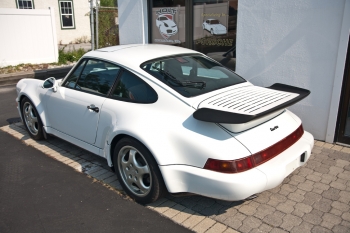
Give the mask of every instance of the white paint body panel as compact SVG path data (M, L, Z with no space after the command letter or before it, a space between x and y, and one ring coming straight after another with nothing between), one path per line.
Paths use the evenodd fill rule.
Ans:
M82 92L63 87L58 87L57 93L49 90L46 95L45 109L46 109L48 115L47 120L47 126L85 142L93 145L95 142L99 119L100 112L97 113L86 108L92 104L101 109L103 103L107 98Z
M181 165L165 166L160 166L163 176L169 191L174 193L181 192L188 192L229 201L235 201L244 199L254 194L262 192L266 190L271 189L281 184L285 177L286 177L297 168L303 165L309 159L313 145L313 139L312 135L305 131L303 137L296 143L276 157L256 168L241 173L233 174L225 174L198 168ZM306 158L305 162L300 162L300 155L306 152Z
M278 142L289 135L298 128L301 124L300 120L296 121L289 113L287 110L281 114L258 126L246 131L236 134L232 134L235 138L248 148L251 153L254 154L265 149L266 148ZM275 130L271 131L271 128L275 128L273 127L278 126Z
M109 165L113 166L111 156L113 149L111 145L114 138L120 135L126 135L140 141L151 152L159 166L169 192L191 192L211 197L229 200L239 200L277 185L291 172L296 168L305 164L296 162L302 153L306 152L308 159L313 145L312 136L306 132L300 140L281 154L262 165L248 171L236 174L224 174L202 169L209 157L219 160L233 160L243 158L268 147L282 139L300 126L301 122L298 117L286 110L273 118L270 116L251 129L237 134L230 132L218 124L199 121L193 118L193 113L202 102L225 92L230 93L236 89L249 88L253 86L248 82L221 89L192 98L185 98L163 83L141 69L140 64L147 60L172 54L191 53L197 53L191 50L160 45L127 45L107 48L87 53L84 57L107 60L120 66L135 74L155 90L159 99L153 104L143 104L121 101L89 94L59 86L56 92L42 88L43 81L24 79L17 84L18 102L24 96L29 97L39 112L46 131L107 159ZM92 103L100 108L99 113L91 112L86 107ZM277 124L279 128L272 132L269 128Z

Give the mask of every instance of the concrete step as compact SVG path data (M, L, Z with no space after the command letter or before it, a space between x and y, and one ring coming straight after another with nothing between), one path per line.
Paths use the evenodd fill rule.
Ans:
M33 71L21 72L6 74L1 74L0 77L0 86L3 85L15 84L20 80L24 78L31 78L43 80L50 77L54 77L57 79L64 78L68 73L71 70L72 66L64 66L66 67L55 68L43 70L37 70Z

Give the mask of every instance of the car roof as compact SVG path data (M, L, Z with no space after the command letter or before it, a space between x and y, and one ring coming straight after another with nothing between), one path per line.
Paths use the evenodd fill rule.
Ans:
M130 44L128 45L124 45L114 46L103 48L86 53L83 57L93 57L111 61L128 67L132 69L136 69L140 67L140 65L146 61L154 59L161 57L171 56L181 54L201 54L193 50L188 49L180 47L168 45L154 44Z

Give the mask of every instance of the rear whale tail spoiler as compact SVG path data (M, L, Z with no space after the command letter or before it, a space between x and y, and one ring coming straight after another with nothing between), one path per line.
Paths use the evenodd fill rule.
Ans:
M277 111L281 110L298 102L306 97L311 93L309 90L283 84L277 83L265 88L298 94L296 97L286 102L258 114L252 115L241 114L213 109L207 108L202 108L198 109L193 113L193 117L198 120L208 122L216 123L237 124L242 124L260 118Z

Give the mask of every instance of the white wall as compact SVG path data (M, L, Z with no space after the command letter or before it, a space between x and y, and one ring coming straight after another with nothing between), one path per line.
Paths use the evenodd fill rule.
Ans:
M275 83L283 83L293 85L311 90L310 96L290 108L295 113L302 118L304 128L312 133L316 139L326 140L327 126L334 123L333 129L329 130L334 136L335 122L338 107L334 108L339 102L341 83L342 75L335 76L336 70L344 69L345 58L344 53L349 34L349 27L347 21L350 15L348 10L349 0L273 0L269 1L257 0L238 0L237 55L236 72L254 84L262 86L269 86ZM333 107L330 113L331 103ZM336 88L333 87L336 82Z
M89 11L90 13L90 4L88 0L73 0L74 11L75 27L74 29L61 29L61 25L58 0L34 0L34 5L35 9L46 9L50 8L54 9L57 34L57 43L68 44L72 41L74 43L76 39L86 36L89 41L91 39L90 24ZM16 0L0 0L0 8L9 8L16 9Z
M0 41L0 67L11 65L17 65L21 63L48 63L57 62L58 58L56 33L55 26L55 19L53 9L41 10L6 9L0 9L0 30L1 34Z
M119 34L120 44L131 44L144 43L148 43L148 30L147 7L147 0L118 0L118 6L119 28Z
M90 4L88 0L73 0L74 13L75 27L74 29L61 29L61 21L59 11L59 7L58 0L34 0L35 9L46 9L49 7L53 7L55 11L56 18L56 22L57 38L58 43L67 44L71 42L74 43L76 39L86 36L89 40L91 39L90 24L89 11L90 13Z

